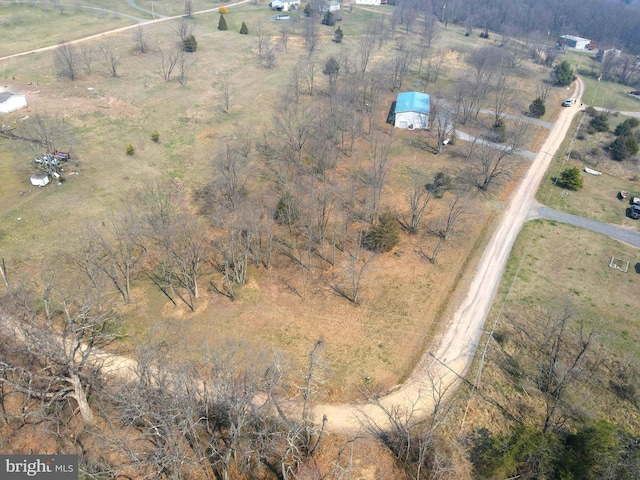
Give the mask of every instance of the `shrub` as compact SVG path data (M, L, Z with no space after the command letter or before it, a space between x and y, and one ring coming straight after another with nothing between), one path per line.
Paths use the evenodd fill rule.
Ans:
M335 18L333 13L329 11L327 11L324 16L322 20L322 24L329 26L334 26L336 22L335 23Z
M304 8L303 13L305 17L310 17L314 15L314 10L311 4L309 3L307 3Z
M239 32L241 34L246 35L249 33L248 28L245 22L242 22L241 28Z
M399 243L400 237L399 226L395 216L390 211L384 211L379 217L377 224L373 225L367 233L365 237L366 246L370 249L379 252L388 252Z
M341 28L339 27L335 30L334 35L334 42L337 43L341 43L343 38L343 32Z
M492 125L491 130L491 137L492 141L501 143L505 141L506 137L506 126L503 120L499 119Z
M450 175L445 172L437 172L434 177L434 181L432 183L425 185L426 190L432 193L436 198L442 198L445 192L451 189L452 185L452 179Z
M222 30L224 31L228 30L228 27L224 16L221 14L219 19L218 30Z
M285 193L280 199L276 208L274 217L278 224L283 225L292 225L299 217L299 209L295 199L290 193Z
M159 140L160 136L158 132L157 131L153 131L151 135L151 140L155 143L159 143Z
M127 145L126 150L126 154L129 156L133 156L135 152L135 150L132 144L131 143Z
M553 74L553 80L556 85L564 86L568 86L573 82L574 78L574 72L573 68L569 62L565 60L555 67Z
M540 118L545 114L546 110L544 102L541 97L537 97L529 106L529 112L532 117L536 118Z
M585 113L591 117L593 118L594 117L597 115L597 111L594 107L590 106L585 109Z
M631 135L620 135L611 143L609 147L612 159L619 161L622 161L638 153L639 147L638 141Z
M557 184L561 187L576 191L583 188L583 178L580 171L577 167L571 167L566 169L561 172L558 178Z
M606 132L609 130L608 119L608 114L605 112L600 112L593 117L590 122L590 126L597 132Z
M637 119L632 117L624 121L617 126L614 132L616 136L627 135L631 135L633 129L637 127L640 123Z
M192 35L187 35L183 40L183 50L186 52L195 52L197 49L197 42L194 36Z

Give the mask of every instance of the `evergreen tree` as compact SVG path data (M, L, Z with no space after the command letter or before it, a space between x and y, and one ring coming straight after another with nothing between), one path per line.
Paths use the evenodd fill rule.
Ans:
M638 153L639 145L635 137L631 135L620 135L611 143L610 148L611 157L615 160L620 161L627 159Z
M197 42L194 36L192 35L187 35L183 40L183 50L186 52L195 52L197 49Z
M223 15L221 13L218 26L218 30L224 30L224 31L228 30L228 27L225 19Z
M593 117L590 122L590 126L597 132L607 132L609 129L608 118L608 114L605 112L600 112Z
M309 17L313 16L314 12L312 5L309 3L307 3L304 8L303 13L305 17Z
M387 211L379 215L378 223L372 226L365 236L365 241L368 248L378 252L388 252L399 243L400 239L399 226L396 218L391 212Z
M327 11L324 16L322 20L322 24L329 26L334 26L336 22L335 21L335 17L333 13L329 11Z
M616 136L631 135L633 129L637 127L640 123L638 119L633 117L624 121L617 126L614 132Z
M577 191L583 187L583 179L580 170L576 167L572 167L566 169L561 172L558 178L557 184L562 187L572 190Z
M334 35L334 42L339 43L341 43L343 38L343 33L341 28L339 27L335 30Z
M239 33L245 35L246 35L250 32L248 32L248 28L245 22L242 22L241 28Z
M553 80L556 85L564 86L568 86L573 82L574 78L574 72L573 68L569 62L565 60L558 65L556 67L553 73Z
M545 114L546 110L544 102L541 97L537 97L529 106L529 112L532 117L536 118L540 118Z

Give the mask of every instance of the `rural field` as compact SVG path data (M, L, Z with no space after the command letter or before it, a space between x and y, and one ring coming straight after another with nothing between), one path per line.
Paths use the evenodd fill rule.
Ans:
M207 372L209 350L250 352L255 360L271 354L281 360L287 395L331 403L360 402L401 385L443 331L512 192L546 138L567 94L564 87L549 87L545 113L536 125L526 115L552 69L533 62L528 45L499 35L484 40L459 25L443 25L434 18L429 46L417 25L393 24L394 7L343 8L334 27L315 22L315 31L296 10L285 23L277 20L265 0L232 5L224 16L215 11L145 24L141 22L184 14L183 2L139 0L136 4L154 15L117 0L76 5L0 2L6 40L0 47L0 58L124 27L133 27L71 45L77 57L73 80L60 63L59 48L0 60L1 87L26 95L28 108L4 115L0 146L0 256L8 277L2 293L31 292L32 312L50 317L50 294L61 317L74 293L95 288L114 305L118 337L108 348L135 359L151 348L177 365L190 364L195 372ZM569 300L597 338L605 360L599 367L603 380L585 406L595 419L605 403L614 405L607 419L636 433L640 417L612 393L604 378L623 364L636 364L638 257L635 249L571 227L539 220L529 222L518 239L488 322L498 319L495 340L508 351L521 328L535 330L538 312ZM621 189L640 192L636 162L613 162L599 152L612 134L580 135L571 145L572 130L544 179L537 199L550 207L638 230L616 195ZM494 358L492 341L483 375L483 392L452 416L467 426L445 432L451 439L483 426L498 430L501 423L484 402L510 381ZM414 90L431 94L433 127L427 131L395 130L386 120L399 92ZM60 177L41 189L29 184L43 150L45 130L55 139L55 148L72 154ZM495 159L496 148L456 138L450 124L454 110L467 112L454 131L493 142L495 135L497 91L503 94L502 140L525 152ZM360 441L356 457L363 478L402 478L391 459L375 473L381 447ZM584 175L584 188L576 193L553 186L553 179L568 165L601 169L603 176ZM640 101L628 104L622 89L600 82L594 106L640 111ZM612 256L631 262L627 273L607 267ZM326 458L340 456L342 436L330 440ZM217 2L192 0L193 12L219 7ZM325 349L316 374L312 369L314 345ZM113 269L123 264L124 252L131 256L127 279ZM198 42L196 52L181 52L189 34ZM586 103L597 83L587 77ZM486 90L463 90L473 79ZM581 70L587 60L566 55ZM441 132L435 116L449 114ZM414 225L415 206L425 205ZM625 117L611 117L611 129ZM345 36L335 42L338 26Z
M230 32L217 31L218 14L199 15L190 21L199 44L187 86L164 82L157 72L157 49L169 47L178 21L150 25L146 31L153 49L145 55L134 51L133 32L121 33L105 38L120 56L119 77L111 78L96 60L95 72L71 82L54 78L52 52L44 52L3 62L3 76L29 92L37 83L38 93L29 95L30 113L61 116L71 125L73 161L64 184L40 190L28 186L34 154L23 144L2 142L7 175L0 191L3 206L2 253L10 265L56 261L80 246L87 223L107 222L114 212L127 207L146 183L169 178L193 194L213 180L219 148L233 139L240 126L258 144L273 137L273 109L288 82L289 69L305 54L299 26L294 26L286 51L281 52L275 69L266 69L256 64L253 38L235 33L243 20L251 26L261 25L277 42L277 26L270 21L269 10L233 10L226 16ZM316 278L301 294L278 277L295 275L295 271L271 272L255 269L234 303L212 292L205 292L194 313L172 305L151 285L143 281L134 283L134 301L125 310L125 330L135 344L152 332L165 336L164 325L196 343L239 339L290 352L294 366L303 361L310 344L324 336L332 377L326 393L334 399L357 399L364 378L371 378L376 388L385 389L403 380L431 340L439 318L469 259L477 252L478 243L505 198L494 192L487 203L469 191L463 193L474 203L473 214L464 214L454 236L446 242L435 265L423 256L433 248L437 239L431 235L405 236L395 253L379 256L363 280L362 296L357 306L333 296ZM384 191L384 203L399 214L406 208L404 193L416 171L429 176L441 170L455 172L461 169L460 157L466 154L463 141L438 156L432 155L428 136L411 132L394 132L388 184ZM356 10L343 14L344 43L339 45L323 39L320 60L356 47L357 35L375 14ZM452 28L441 41L452 47L444 53L453 60L444 70L446 77L433 85L433 92L444 91L458 70L466 68L462 60L474 43ZM383 120L395 93L385 94L376 115L376 130L386 137L392 132ZM529 73L524 65L515 70L520 110L524 108ZM349 158L339 175L349 169L365 168L366 152L359 152ZM434 200L429 222L437 222L451 199ZM222 113L221 83L230 82L230 112ZM544 128L531 127L530 151L544 135ZM485 115L469 127L470 133L481 132L488 120ZM260 164L253 163L254 182L263 182ZM136 155L126 156L125 148L131 142ZM149 137L156 130L161 138L157 145ZM318 80L321 95L326 87L323 79Z

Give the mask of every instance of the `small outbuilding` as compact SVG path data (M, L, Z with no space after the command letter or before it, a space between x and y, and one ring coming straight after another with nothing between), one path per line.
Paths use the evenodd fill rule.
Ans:
M591 40L576 36L570 35L562 35L559 39L559 43L568 47L576 49L586 49L591 42Z
M10 113L17 110L27 107L26 95L15 94L11 92L0 92L0 113Z
M394 126L400 128L406 128L411 130L416 129L429 129L430 101L430 95L422 92L413 92L407 92L399 93L396 101L395 112Z
M46 186L50 181L49 176L46 174L33 174L30 178L31 184L35 186L42 187Z
M327 12L332 12L339 11L340 9L340 4L338 0L325 0L319 4L318 9L319 11L324 13Z

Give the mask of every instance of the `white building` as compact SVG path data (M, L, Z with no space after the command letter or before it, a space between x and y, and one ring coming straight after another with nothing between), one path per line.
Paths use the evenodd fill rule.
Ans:
M382 4L381 0L356 0L355 3L361 5L368 5L377 6Z
M27 107L26 96L24 95L20 95L9 92L0 92L0 113L8 113Z
M586 49L591 40L571 35L562 35L559 39L559 43L568 47L578 49Z
M33 174L30 178L31 184L35 186L42 187L46 186L49 182L50 180L48 175L46 174Z
M411 130L416 129L429 129L430 101L430 95L423 93L422 92L407 92L399 93L396 101L394 126L400 128L406 128Z
M324 0L318 7L319 11L322 12L332 12L339 11L340 9L340 4L338 0Z
M299 8L300 4L300 0L274 0L268 5L273 9L271 10L284 11L295 10Z

